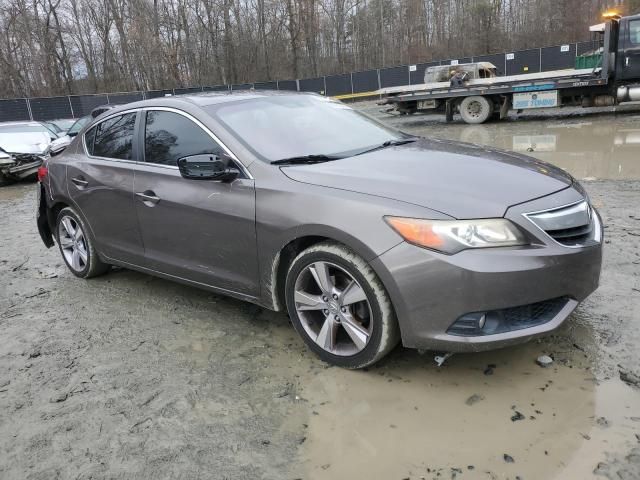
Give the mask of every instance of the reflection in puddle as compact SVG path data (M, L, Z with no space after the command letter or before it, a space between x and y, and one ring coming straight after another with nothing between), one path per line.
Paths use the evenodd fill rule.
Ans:
M408 132L426 136L438 137L490 146L525 153L557 165L566 170L579 179L640 179L640 115L607 115L591 117L587 120L583 119L552 119L544 121L507 121L491 123L483 125L445 124L439 123L426 125L416 121L402 128Z

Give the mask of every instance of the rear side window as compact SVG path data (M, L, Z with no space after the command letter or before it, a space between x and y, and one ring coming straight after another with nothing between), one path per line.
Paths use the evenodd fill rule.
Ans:
M630 40L632 44L636 45L640 45L640 20L633 20L629 22Z
M93 127L84 134L85 146L86 144L87 151L89 155L93 155L94 147L94 143L96 127Z
M135 112L110 118L100 123L85 134L85 140L89 153L95 156L126 160L131 160L133 157L133 150L132 146L136 116ZM94 143L90 146L92 137ZM95 129L95 136L93 133Z
M163 111L148 111L146 115L145 138L145 162L176 166L178 159L187 156L201 154L212 154L219 155L223 149L199 126L184 116L173 112Z

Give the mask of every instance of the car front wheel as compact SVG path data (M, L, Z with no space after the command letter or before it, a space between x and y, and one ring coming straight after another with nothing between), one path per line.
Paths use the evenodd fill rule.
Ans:
M57 219L55 233L57 242L64 260L71 272L75 275L81 278L90 278L104 273L109 270L110 266L101 261L93 245L87 229L78 215L69 207L65 207L59 213Z
M293 260L287 275L285 291L288 312L295 328L310 348L324 361L342 367L355 369L372 365L394 348L400 339L396 317L387 292L375 273L366 261L345 246L332 242L323 242L304 250Z

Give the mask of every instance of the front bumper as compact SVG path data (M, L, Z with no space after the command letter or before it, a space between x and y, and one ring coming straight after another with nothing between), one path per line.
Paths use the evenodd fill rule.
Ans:
M26 154L17 155L10 160L4 160L0 162L0 171L4 176L13 180L18 180L30 177L36 175L39 168L47 157L43 156Z
M559 327L577 306L598 287L602 256L602 243L582 248L568 248L540 235L540 243L535 246L468 250L449 256L403 243L391 249L373 261L372 265L386 286L396 311L401 330L403 344L407 347L456 352L487 350L524 342L548 333ZM501 310L544 302L566 296L566 303L542 324L489 335L464 336L447 333L456 320L469 313ZM514 215L520 215L520 210L526 211L527 206L518 208ZM598 218L597 225L602 239L602 229Z

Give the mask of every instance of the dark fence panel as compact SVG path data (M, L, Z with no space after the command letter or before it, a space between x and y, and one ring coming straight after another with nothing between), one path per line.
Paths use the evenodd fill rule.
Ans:
M173 95L173 90L167 89L163 89L165 90L154 90L145 92L145 98L156 98L163 97L169 95Z
M380 70L380 84L382 88L390 87L401 86L408 84L409 80L408 66L402 66L387 68Z
M541 53L542 71L549 71L574 68L575 66L576 50L576 44L569 44L561 46L547 47L541 49Z
M505 75L505 54L490 54L488 55L484 55L473 57L473 62L489 62L493 64L496 68L498 77Z
M300 79L299 82L300 87L300 91L322 93L324 94L325 87L324 82L324 77L317 77L319 78Z
M254 88L257 90L277 90L277 83L276 81L273 81L269 82L259 82L254 84Z
M426 63L421 63L416 65L416 70L412 72L410 68L410 84L413 85L420 84L424 83L424 78L425 72L428 67L434 66L438 66L441 62L430 62Z
M0 100L0 121L11 121L30 120L28 104L26 99L9 99L7 100Z
M58 119L73 118L69 97L65 96L64 97L30 98L30 104L32 115L34 120L53 120Z
M540 71L540 49L530 49L521 51L513 52L513 59L508 58L510 54L507 54L506 65L506 76L530 73L536 73Z
M184 87L182 88L175 88L174 91L175 95L191 94L196 93L201 93L202 91L202 87Z
M235 84L231 85L231 90L234 91L238 91L249 90L254 87L252 83L245 83L243 84Z
M369 70L367 71L356 72L352 74L353 92L356 93L363 93L368 92L375 91L379 89L378 78L378 70Z
M74 117L79 118L90 114L93 109L99 106L104 105L109 103L106 95L83 95L79 96L73 96L69 97L72 105Z
M127 93L123 93L109 94L108 97L110 104L124 104L138 101L143 100L143 96L142 92L131 92Z
M206 91L210 91L219 92L229 91L229 85L217 85L213 86L206 86L202 87L202 90L206 92Z
M453 62L457 61L457 64L469 63L473 62L471 57L462 57L464 58L453 59L449 59L441 61L440 62L441 65L452 65L452 61Z
M278 89L281 90L296 91L299 89L298 88L296 80L279 80L278 82L277 80Z
M351 74L344 74L340 75L329 76L325 77L326 89L325 94L330 96L350 94L352 93L351 78Z

